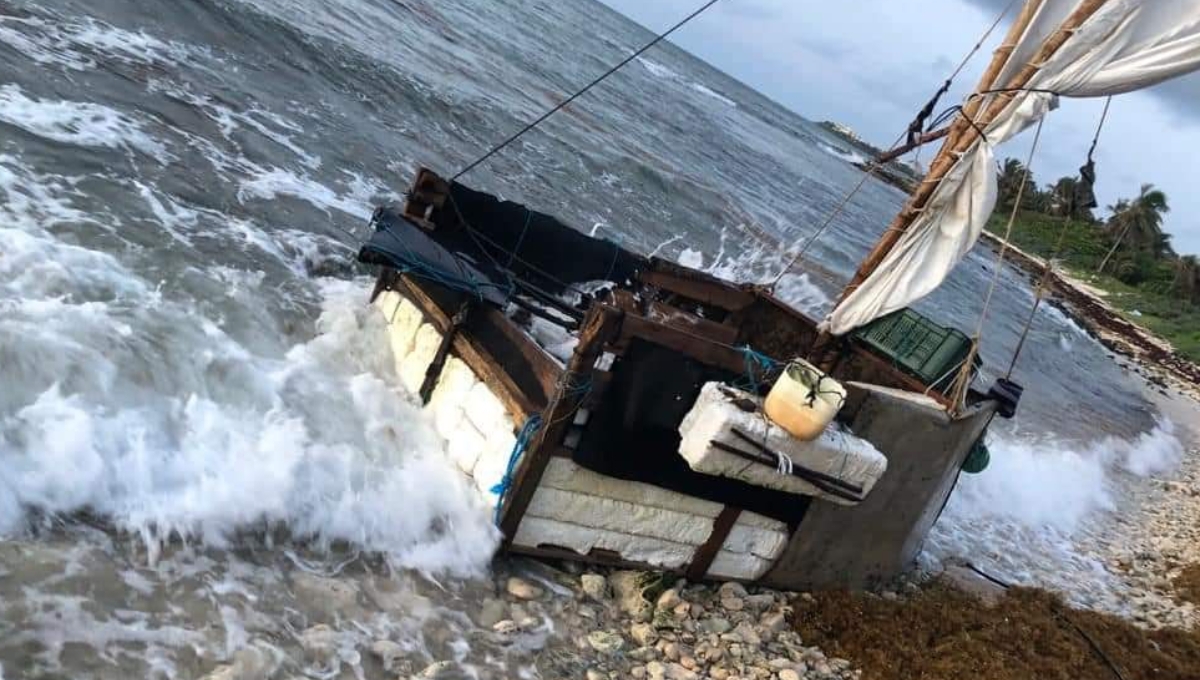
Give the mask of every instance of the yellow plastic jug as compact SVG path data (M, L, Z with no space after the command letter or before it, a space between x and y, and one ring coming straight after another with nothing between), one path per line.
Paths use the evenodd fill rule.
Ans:
M764 404L764 410L769 419L798 439L808 441L816 439L833 420L844 403L847 395L845 387L806 361L796 358L785 369L768 394Z

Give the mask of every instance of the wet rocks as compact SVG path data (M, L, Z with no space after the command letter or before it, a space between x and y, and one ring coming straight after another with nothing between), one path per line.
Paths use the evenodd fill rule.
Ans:
M587 641L592 649L603 654L612 654L622 649L625 643L624 639L617 633L610 631L595 631L587 635Z
M339 634L327 625L323 624L318 624L307 629L299 635L299 643L304 652L306 659L315 664L322 667L329 667L337 655L339 643Z
M482 628L490 628L499 622L509 617L508 604L502 600L495 598L485 598L476 617L476 621Z
M400 645L390 640L382 639L373 643L370 648L371 654L378 659L386 672L393 673L411 673L411 664L407 658L407 651Z
M352 583L345 580L322 576L298 570L291 575L292 587L298 601L317 619L331 622L339 617L351 618L361 611L358 601L359 589Z
M544 592L542 588L534 585L525 579L515 576L509 578L506 583L506 592L513 597L522 600L536 600L542 598Z
M585 596L596 602L603 602L607 600L608 594L608 583L604 576L593 573L586 573L581 576L581 590Z

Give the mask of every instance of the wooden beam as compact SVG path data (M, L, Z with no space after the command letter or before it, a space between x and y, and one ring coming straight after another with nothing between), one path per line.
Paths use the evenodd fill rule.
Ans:
M697 582L704 580L712 564L736 523L742 512L741 508L729 506L724 506L716 518L709 536L696 550L686 572L688 580Z
M625 316L624 312L610 305L597 304L591 308L580 332L580 338L550 406L543 416L543 424L526 451L515 471L512 490L502 508L500 528L504 537L504 547L509 546L541 480L546 467L556 450L560 447L575 412L586 395L572 388L582 376L590 376L606 345L618 336Z
M876 165L883 165L897 159L915 149L943 138L949 134L952 127L948 126L937 130L922 134L915 142L906 144L890 151L885 152L876 157L873 162Z
M684 311L661 302L651 302L646 316L652 320L678 328L682 330L703 336L727 345L735 344L739 334L739 330L736 326L715 322Z
M977 95L968 101L944 144L931 164L930 171L860 266L838 299L838 306L858 289L869 276L873 274L920 215L940 184L967 151L979 140L980 130L986 129L1015 99L1042 67L1107 0L1083 0L1072 13L1044 43L1034 56L999 88L995 86L1017 43L1027 30L1044 0L1030 0L1023 8L1001 48L997 50L976 91ZM837 348L829 332L821 332L808 355L824 371L832 365ZM984 96L980 94L996 89L1007 90L992 96Z
M715 279L711 280L702 280L692 277L685 277L669 272L650 270L641 272L639 277L643 284L651 286L677 294L689 299L729 311L737 311L754 303L755 297L753 293L739 288L729 283Z
M531 414L540 410L537 404L527 396L505 371L488 350L467 335L459 333L454 335L453 350L488 387L505 406L514 422L524 422ZM401 292L420 308L443 335L450 329L452 321L446 312L423 290L406 276L397 278L397 284L403 288Z
M641 317L630 315L625 318L621 335L617 342L618 347L626 348L631 340L639 338L681 353L705 364L738 373L745 372L745 357L742 352L699 335Z
M1084 0L1077 8L1045 42L1034 57L1007 81L1001 89L1012 91L989 97L973 97L965 108L961 121L975 120L975 124L961 122L967 127L959 133L951 135L934 160L927 176L863 262L839 299L839 304L855 291L879 266L914 222L947 174L979 138L979 130L987 128L1021 92L1046 61L1051 58L1074 33L1076 29L1096 12L1107 0ZM999 50L981 83L997 78L1008 60ZM1025 26L1018 33L1023 34L1040 2L1031 2L1024 8L1019 21L1026 21ZM990 102L976 120L972 114L984 105L981 100ZM982 91L996 89L988 85ZM1014 24L1012 35L1020 24Z

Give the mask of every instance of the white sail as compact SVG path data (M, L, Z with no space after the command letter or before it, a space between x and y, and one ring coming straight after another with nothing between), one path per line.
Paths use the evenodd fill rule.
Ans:
M975 143L955 164L927 202L924 210L883 260L878 268L828 316L822 327L840 336L873 320L908 305L935 290L975 244L997 200L997 173L993 149L1023 131L1056 107L1058 96L1097 97L1134 91L1200 69L1200 0L1108 0L1042 67L1025 88L1013 100L985 130L988 139ZM1035 56L1043 44L1078 6L1081 0L1046 0L1018 43L996 82L1005 83Z

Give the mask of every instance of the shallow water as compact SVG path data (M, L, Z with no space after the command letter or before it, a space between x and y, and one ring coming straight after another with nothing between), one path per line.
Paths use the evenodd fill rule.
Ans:
M483 572L497 536L441 456L442 443L391 375L391 359L366 302L370 273L349 263L374 204L397 199L418 163L449 172L648 38L643 30L594 2L372 0L135 2L131 0L64 0L50 8L22 0L0 0L0 385L0 533L4 533L5 671L31 664L46 674L186 677L231 654L248 624L223 617L231 606L242 619L279 619L295 595L258 599L281 585L268 576L299 542L315 554L335 544L369 552L406 582L415 568L467 590L460 578ZM819 128L670 46L653 51L469 177L469 183L557 214L584 230L741 280L766 280L778 270L780 248L802 240L859 178ZM998 463L988 474L965 482L938 531L933 554L991 554L1014 575L1070 584L1094 569L1075 558L1070 537L1115 503L1124 459L1114 449L1170 449L1152 408L1101 347L1052 307L1042 307L1016 377L1028 386L1021 416L994 431ZM820 311L903 199L894 189L870 181L781 292L804 308ZM921 309L947 323L973 328L995 255L981 247ZM1005 269L983 349L989 376L1001 372L1033 297L1021 274ZM220 585L239 569L251 574L246 591ZM77 524L86 510L103 528ZM1033 570L1050 555L1063 567ZM441 590L425 597L446 608ZM314 568L333 569L336 553ZM1049 504L1062 512L1024 512Z

